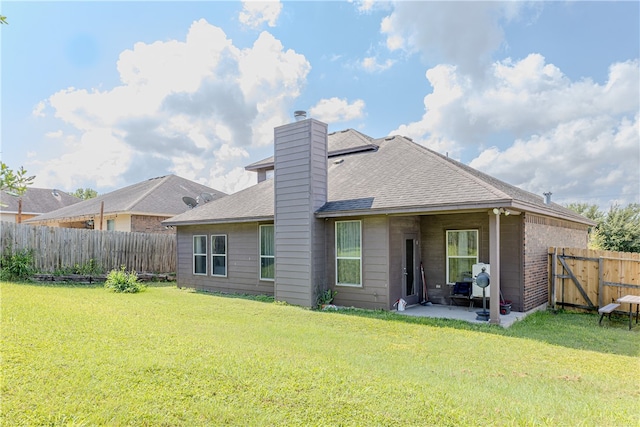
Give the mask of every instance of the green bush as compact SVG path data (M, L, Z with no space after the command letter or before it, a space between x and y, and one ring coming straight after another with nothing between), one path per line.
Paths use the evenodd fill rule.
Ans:
M124 265L120 270L111 270L107 276L105 284L105 288L115 292L126 293L135 293L143 291L145 289L145 285L139 282L135 271L127 272Z
M33 249L24 249L12 254L10 250L0 260L0 279L5 280L28 280L35 271L33 256Z

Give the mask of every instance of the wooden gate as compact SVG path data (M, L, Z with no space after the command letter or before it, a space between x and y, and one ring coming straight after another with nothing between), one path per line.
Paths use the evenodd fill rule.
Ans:
M640 295L640 253L630 253L584 249L564 248L549 248L549 276L550 280L549 301L551 308L570 308L590 310L595 310L625 295Z

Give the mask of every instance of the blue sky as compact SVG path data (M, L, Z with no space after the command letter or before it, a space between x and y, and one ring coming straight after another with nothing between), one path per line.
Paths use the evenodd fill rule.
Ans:
M538 195L551 190L555 202L596 203L607 209L611 203L640 203L639 69L640 11L638 2L261 2L22 2L2 1L0 11L10 23L1 28L1 114L2 160L14 169L23 166L36 177L35 186L69 191L89 187L103 193L144 180L172 173L230 193L257 182L244 166L273 154L273 128L293 120L292 111L300 109L329 124L329 131L353 128L375 138L397 133Z

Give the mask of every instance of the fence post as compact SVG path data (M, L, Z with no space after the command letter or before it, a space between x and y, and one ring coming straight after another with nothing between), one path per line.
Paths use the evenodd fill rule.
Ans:
M604 279L603 275L604 263L603 257L599 257L598 262L598 271L599 269L598 276L598 306L599 308L604 306L605 305L603 300L604 286Z
M554 247L552 258L552 272L551 277L552 275L551 290L551 309L554 310L556 309L556 280L557 270L556 272L557 264L557 247Z

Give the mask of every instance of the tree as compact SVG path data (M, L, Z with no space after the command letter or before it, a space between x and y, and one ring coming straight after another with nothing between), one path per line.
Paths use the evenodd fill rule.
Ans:
M626 252L640 252L640 204L632 204L625 207L621 207L617 204L613 205L607 213L600 211L597 205L579 204L573 204L567 205L568 208L598 223L590 233L590 246L599 249Z
M600 210L598 205L591 205L584 203L573 203L566 206L568 208L583 216L596 222L599 222L603 220L606 215Z
M35 176L31 176L27 177L27 171L22 166L15 172L9 168L7 164L0 162L0 189L7 192L20 197L27 191L27 187L33 183Z
M0 24L7 24L8 26L8 22L6 20L6 16L0 15Z
M0 161L0 190L4 191L8 194L12 196L18 197L18 209L17 222L21 224L22 218L22 196L27 192L27 187L33 183L35 176L27 176L27 171L22 166L15 172L4 163ZM4 208L4 204L0 203Z
M599 247L603 249L626 252L640 252L640 204L631 204L623 208L616 204L611 207L604 220L597 226L593 238L594 243Z
M79 198L83 200L86 200L97 197L98 195L97 191L90 188L84 188L86 189L79 188L74 192L70 194L72 195Z

